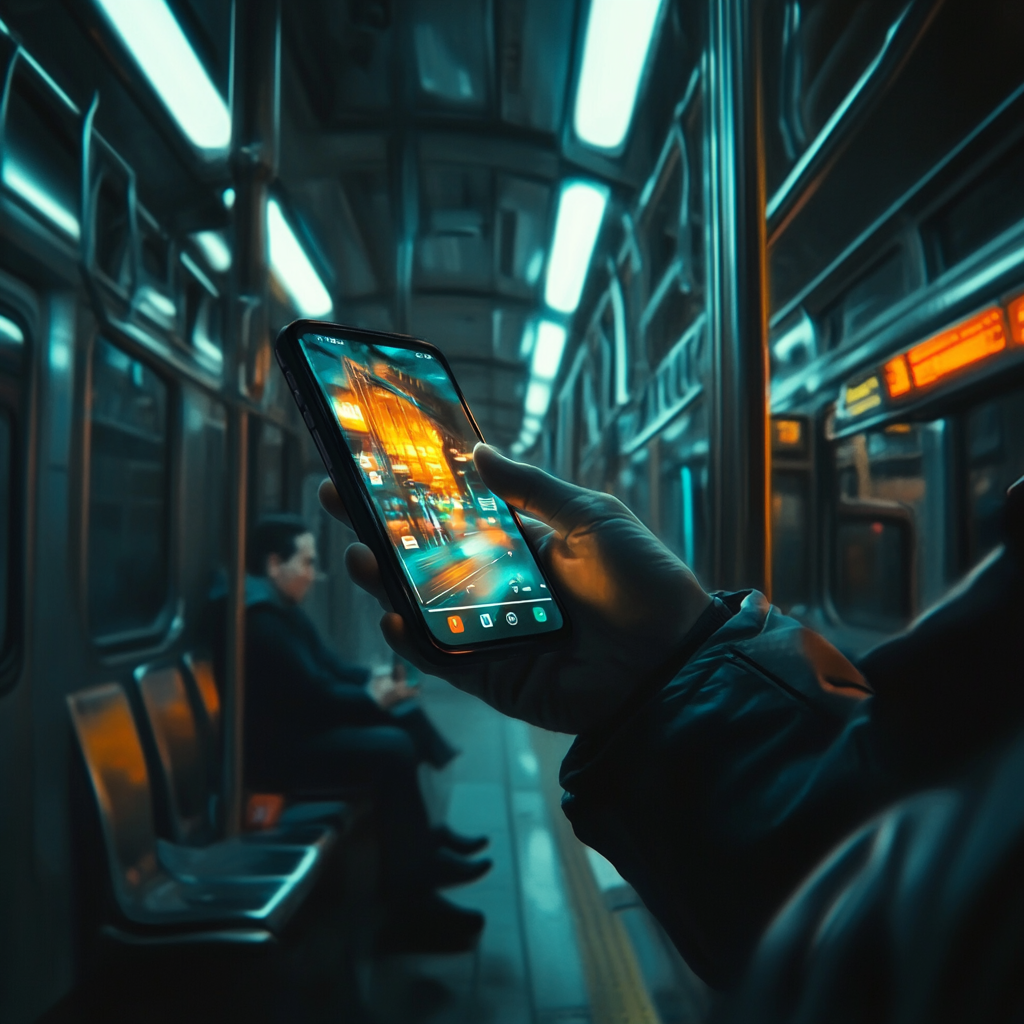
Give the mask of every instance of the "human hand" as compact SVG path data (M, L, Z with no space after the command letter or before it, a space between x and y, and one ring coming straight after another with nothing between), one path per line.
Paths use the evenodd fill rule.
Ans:
M370 694L382 709L388 710L416 695L415 689L409 686L405 679L404 665L377 675L371 680L369 687Z
M381 621L382 633L395 651L428 674L438 674L504 713L548 729L576 733L611 719L637 686L657 673L668 679L676 672L671 658L710 600L690 571L617 498L566 483L534 467L511 461L482 443L474 451L476 467L488 488L537 522L525 521L543 569L563 602L572 625L572 639L560 650L497 656L493 661L439 671L422 658L402 617L391 609L374 555L366 545L352 544L345 555L352 580L377 598L386 613ZM326 479L320 489L321 502L329 513L347 523L348 515L332 483Z

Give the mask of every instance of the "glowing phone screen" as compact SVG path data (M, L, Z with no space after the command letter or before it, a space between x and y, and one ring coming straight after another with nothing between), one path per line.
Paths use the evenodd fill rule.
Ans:
M506 504L487 489L475 469L471 454L478 439L444 366L428 352L311 334L302 337L301 345L344 438L380 520L384 525L431 631L443 643L455 646L553 631L562 627L562 618L538 566Z

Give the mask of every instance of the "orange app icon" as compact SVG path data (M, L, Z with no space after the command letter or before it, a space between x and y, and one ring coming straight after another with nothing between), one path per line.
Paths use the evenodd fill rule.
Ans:
M460 633L464 631L464 626L461 617L457 615L453 615L446 618L450 629L453 633Z

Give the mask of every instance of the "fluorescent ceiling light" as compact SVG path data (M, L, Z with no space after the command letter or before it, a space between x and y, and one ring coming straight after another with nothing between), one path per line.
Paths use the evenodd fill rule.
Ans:
M564 326L549 320L543 320L537 325L536 339L533 349L531 369L531 376L536 379L551 381L556 377L565 345L567 332Z
M540 418L535 416L528 416L524 418L522 429L527 433L537 434L542 426L542 422Z
M583 181L574 181L564 185L560 196L545 288L545 300L548 306L562 313L572 314L578 306L592 253L603 218L608 198L608 191L606 187Z
M222 232L208 230L196 233L192 236L202 251L211 269L222 274L230 268L232 260L231 252Z
M104 13L150 82L169 112L192 143L201 150L223 150L229 145L231 138L231 118L227 105L210 78L164 0L95 0Z
M273 273L302 316L313 318L324 318L332 312L333 304L329 294L286 219L280 205L276 199L272 198L268 201L267 216L269 260Z
M526 393L525 408L527 415L542 418L547 411L551 397L551 384L535 380L530 382Z
M585 144L602 149L617 149L624 141L633 115L639 86L661 5L661 0L592 0L586 32L582 65L577 91L574 119L575 133Z

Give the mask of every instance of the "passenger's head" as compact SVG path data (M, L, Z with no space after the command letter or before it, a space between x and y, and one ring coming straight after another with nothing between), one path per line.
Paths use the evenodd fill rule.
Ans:
M247 568L250 575L268 577L281 596L291 603L298 604L304 599L316 576L316 547L314 535L300 517L293 515L274 515L261 518L250 534L247 551Z

